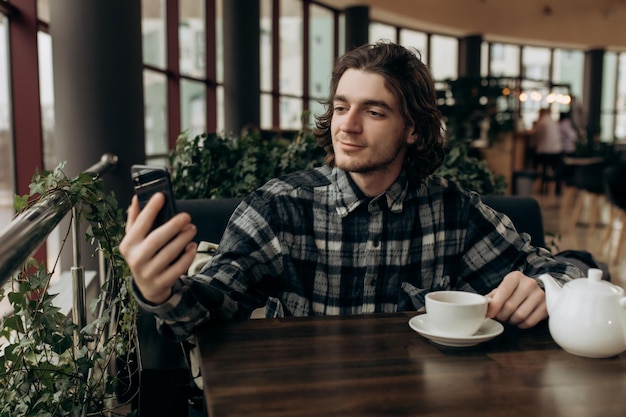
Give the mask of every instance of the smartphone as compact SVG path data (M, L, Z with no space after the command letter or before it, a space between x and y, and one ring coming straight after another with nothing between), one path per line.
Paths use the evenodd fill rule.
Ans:
M165 197L165 203L155 220L152 229L156 228L163 224L173 217L177 212L174 196L172 189L170 173L165 167L161 167L144 165L133 165L131 168L131 174L135 192L138 198L140 209L143 209L152 195L157 192L163 193Z

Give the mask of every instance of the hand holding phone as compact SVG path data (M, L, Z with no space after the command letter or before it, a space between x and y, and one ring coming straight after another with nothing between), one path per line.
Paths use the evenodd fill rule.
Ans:
M152 229L154 229L165 223L177 213L171 182L171 178L168 170L164 167L160 167L144 165L133 165L131 168L131 174L136 195L137 195L140 209L143 209L152 195L157 192L163 193L165 197L165 203L154 221Z

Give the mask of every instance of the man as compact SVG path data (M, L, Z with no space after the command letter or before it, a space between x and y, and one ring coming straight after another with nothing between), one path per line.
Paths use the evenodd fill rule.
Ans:
M183 276L195 256L195 245L191 242L196 230L184 212L150 234L149 229L164 200L162 195L155 195L141 213L135 200L128 211L127 233L119 248L132 269L135 292L143 307L157 314L162 333L178 340L189 336L198 324L209 319L245 319L257 307L267 306L267 316L335 315L417 310L423 306L426 292L444 289L471 291L490 295L488 315L526 329L547 317L544 294L535 278L545 271L562 280L583 275L574 266L556 262L545 249L531 247L528 235L520 236L509 220L483 204L477 194L462 189L454 183L431 175L445 157L441 115L437 108L434 85L430 71L413 52L390 42L356 48L338 60L333 73L327 111L318 118L315 134L327 153L327 166L274 179L248 196L235 212L213 260L196 277ZM182 249L184 255L172 264Z

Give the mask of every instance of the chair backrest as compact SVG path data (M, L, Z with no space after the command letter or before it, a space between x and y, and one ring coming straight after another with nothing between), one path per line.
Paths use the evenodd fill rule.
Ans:
M623 180L626 176L626 163L619 163L605 168L603 175L604 179L604 184L607 196L611 202L613 204L622 210L626 210L626 181Z
M178 212L186 212L190 214L192 221L196 226L198 231L194 239L197 242L203 241L215 243L219 243L229 220L233 212L242 200L242 198L226 198L224 199L199 199L177 200L176 204Z
M179 200L175 201L179 212L188 212L199 231L194 239L196 242L203 241L219 243L231 215L242 200L242 198L228 198L224 199L201 199ZM528 233L531 237L532 245L545 247L545 241L542 216L540 206L533 197L517 196L486 195L481 197L485 203L497 211L501 212L509 217L518 231Z
M485 195L482 198L483 202L495 210L504 214L510 218L518 232L528 233L531 238L531 242L534 246L545 247L545 237L541 209L536 199L526 196Z

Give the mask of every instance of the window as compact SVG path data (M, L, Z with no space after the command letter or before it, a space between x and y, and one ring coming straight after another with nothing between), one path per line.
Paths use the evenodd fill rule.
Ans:
M303 97L303 46L302 41L303 27L302 2L297 0L280 0L279 34L279 93L281 97L279 109L280 113L279 125L280 129L299 129L301 125L300 119L303 109L303 100L299 97Z
M420 53L422 62L428 64L428 35L425 33L407 29L402 29L400 32L400 44L404 46L409 48L413 48L417 49Z
M180 72L185 75L198 78L203 78L206 76L205 65L206 58L205 33L205 17L204 2L199 2L196 0L179 0L179 58Z
M622 140L626 139L626 53L620 53L618 61L617 78L617 95L615 103L616 112L615 127L615 136L618 140Z
M456 79L458 76L458 39L453 37L438 35L431 35L430 58L430 64L435 80Z
M49 34L40 31L37 36L38 40L38 53L40 93L40 101L42 122L43 146L43 157L45 169L53 169L62 161L61 156L56 154L55 149L54 135L55 125L54 98L52 60L52 41Z
M491 53L489 66L490 70L490 75L496 77L518 77L520 74L520 46L498 43L491 43Z
M375 22L371 22L369 26L369 39L370 43L374 43L381 40L387 40L393 42L397 42L397 31L395 27L387 24L379 23Z
M602 141L612 141L616 135L615 123L616 101L617 94L616 87L617 75L618 55L612 52L608 52L604 54L603 62L602 100L601 109L601 137Z
M538 80L549 80L550 78L551 51L547 48L527 46L522 47L522 65L523 71L522 76L527 79Z
M167 80L165 75L159 72L148 70L144 70L144 111L146 158L149 162L164 161L168 151L167 128Z
M553 66L552 79L554 83L567 84L569 85L571 94L577 97L582 97L583 92L584 52L575 50L555 49L553 59Z
M13 134L11 121L12 119L11 111L9 64L10 61L8 39L8 20L4 14L0 13L0 228L7 224L13 216L14 212L13 207L14 181L14 169Z
M323 113L324 109L318 101L327 99L331 74L334 63L334 48L336 35L334 32L334 14L328 9L315 5L311 5L309 16L310 21L309 26L310 30L309 41L309 90L310 100L308 106L310 113L307 121L310 125L314 122L313 115Z

